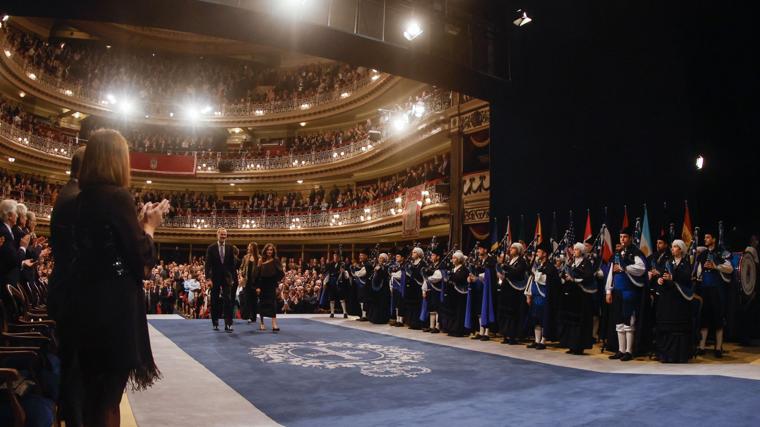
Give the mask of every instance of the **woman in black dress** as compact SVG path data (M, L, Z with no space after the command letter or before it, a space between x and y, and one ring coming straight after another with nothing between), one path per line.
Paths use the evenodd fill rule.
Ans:
M279 282L285 276L282 267L276 253L276 247L271 243L267 243L263 249L262 254L257 263L256 282L256 288L259 295L260 330L265 330L264 317L268 317L272 319L272 331L276 333L279 330L276 318L277 306L277 302L276 298Z
M71 296L72 302L61 309L70 311L74 333L65 337L78 356L84 393L82 404L85 425L118 426L120 422L119 403L128 380L137 390L150 387L160 374L154 362L149 339L142 282L155 264L153 234L169 208L168 200L143 205L138 218L133 198L129 191L130 172L127 142L118 131L101 129L90 135L81 169L80 184L81 192L76 201L76 220L73 233L76 242L72 250L77 253L72 264Z
M560 347L568 347L567 354L580 355L584 354L584 350L593 347L593 297L597 291L591 259L585 256L586 249L584 243L576 243L573 247L573 258L561 273L562 291L560 305L560 320L562 325L560 335Z
M694 290L691 279L692 268L686 256L686 245L684 241L678 239L673 241L671 248L673 258L667 261L665 266L666 270L657 281L656 293L657 297L656 310L656 336L657 358L664 363L686 363L694 352L694 321L692 301L694 296Z
M244 293L243 304L244 308L243 313L244 317L248 319L248 323L255 322L258 314L258 297L256 285L256 272L260 256L257 243L252 241L248 245L246 254L243 259L241 272L244 282Z
M466 259L465 255L460 251L456 251L452 256L452 260L454 267L444 288L444 299L441 309L443 316L442 321L442 325L449 336L459 337L463 337L465 332L464 326L466 314L466 308L468 289L468 270L463 265Z

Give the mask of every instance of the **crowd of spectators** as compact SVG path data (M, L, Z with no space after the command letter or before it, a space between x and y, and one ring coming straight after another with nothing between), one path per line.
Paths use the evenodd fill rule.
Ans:
M47 178L42 176L19 173L10 171L0 168L0 198L5 199L14 199L20 202L48 205L54 204L61 186L60 184L48 182Z
M23 61L77 92L84 91L104 99L109 92L117 97L126 92L138 102L158 105L185 102L189 100L217 105L239 105L297 100L343 90L368 76L370 71L364 68L335 63L315 63L289 68L270 68L251 62L228 58L195 56L146 51L132 50L119 46L104 45L102 41L70 40L46 41L34 34L6 25L5 34L15 53L23 57Z
M283 212L287 210L291 212L322 211L359 207L383 199L394 196L404 189L446 177L449 170L448 157L444 155L436 157L417 166L408 168L402 172L382 177L375 180L343 186L335 185L328 189L321 186L317 186L307 191L282 193L257 191L246 195L234 195L227 197L221 197L215 194L191 191L159 191L146 187L133 189L133 194L138 204L165 199L169 200L172 206L170 217L214 213L218 215L256 213L266 210L268 212Z
M77 144L77 136L76 132L63 129L57 126L52 119L39 116L26 111L22 107L19 103L0 94L0 121L4 122L18 129L31 133L36 136L64 143Z

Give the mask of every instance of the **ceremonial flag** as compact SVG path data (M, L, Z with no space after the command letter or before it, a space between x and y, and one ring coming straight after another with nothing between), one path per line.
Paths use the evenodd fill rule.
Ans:
M591 238L593 235L592 227L591 225L590 212L591 211L587 210L587 218L584 232L583 239L584 242Z
M608 228L604 226L604 230L602 238L602 259L605 263L609 262L612 257L613 253L613 249L610 232Z
M629 222L627 209L627 205L624 205L624 216L623 220L622 227L623 228L629 227Z
M522 241L525 242L525 237L526 239L525 232L526 232L525 225L524 214L521 214L520 217L519 233L518 237L518 241Z
M494 216L491 220L491 233L490 231L491 242L490 251L495 251L498 247L500 241L500 237L498 233L498 219Z
M558 246L559 246L558 237L557 223L556 216L556 211L554 211L552 217L552 226L550 238L550 242L552 245L552 251L556 251Z
M688 204L685 200L685 210L681 238L684 242L688 248L691 243L693 238L692 231L692 223L688 207Z
M507 237L505 244L507 249L508 248L510 247L512 243L512 237L513 239L511 228L511 222L510 217L507 217L506 235Z
M537 214L537 221L535 230L534 235L536 245L540 245L543 241L543 236L541 220L540 214Z
M651 240L649 223L647 209L644 205L644 215L639 248L644 255L648 257L652 252L652 242Z

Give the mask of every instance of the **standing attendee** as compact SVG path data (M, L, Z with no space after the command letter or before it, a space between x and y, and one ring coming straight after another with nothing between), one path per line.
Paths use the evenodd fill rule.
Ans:
M111 130L99 130L91 134L83 160L80 178L81 192L77 198L74 231L75 243L73 250L79 254L69 271L73 303L61 307L61 316L71 320L71 333L61 336L62 345L72 346L79 360L84 393L83 403L84 425L118 426L120 422L119 404L128 380L138 389L150 387L160 374L153 360L147 327L142 281L155 263L155 249L153 235L169 208L169 202L164 200L160 203L147 202L142 208L138 217L135 211L134 200L128 189L130 180L128 144L118 131Z
M234 293L237 288L237 273L233 248L227 241L227 230L220 227L217 231L217 241L207 248L205 262L205 276L211 279L211 316L213 329L218 332L218 318L223 314L225 325L225 332L233 332L232 324L233 304L235 295Z
M520 242L514 242L510 247L505 261L500 264L501 273L499 273L499 301L497 313L497 319L499 327L499 331L503 337L503 344L516 345L521 337L520 329L526 319L527 309L525 290L528 280L528 265L523 256L524 248Z
M377 262L373 270L371 284L371 307L368 312L370 322L376 324L386 324L390 319L391 315L390 300L391 296L389 268L388 263L388 256L385 252L378 255Z
M612 267L607 277L606 290L606 303L612 305L610 315L611 322L615 325L618 342L618 351L608 358L624 361L631 361L633 357L637 319L641 314L642 296L646 278L646 267L643 254L632 242L633 229L626 227L620 231L620 250L615 253Z
M348 272L346 271L345 264L338 253L334 251L331 262L326 267L327 282L326 287L327 297L329 301L330 318L334 318L335 314L335 308L336 302L340 302L344 318L348 318L346 299L346 284L349 280Z
M264 318L267 317L271 318L273 333L279 332L276 316L277 312L277 289L279 281L285 276L280 261L277 256L276 247L271 243L267 243L263 248L261 256L258 261L256 285L260 292L259 312L260 314L260 330L265 330Z
M424 273L424 281L422 289L422 295L425 302L429 318L429 327L423 328L423 332L440 333L438 315L441 304L443 293L443 286L445 282L443 269L441 268L442 258L444 254L442 246L437 246L431 249L430 264L426 266Z
M559 287L559 277L556 268L548 259L549 249L542 245L537 247L535 255L536 259L532 268L532 279L526 288L525 293L530 310L529 322L534 331L534 342L526 347L541 350L546 349L545 340L553 335L554 322L551 315L553 306L559 302L552 299L551 287Z
M0 237L4 237L0 250L0 279L2 279L2 284L16 284L20 279L21 262L25 260L27 248L30 242L30 236L24 236L17 243L14 237L13 227L17 224L17 202L11 199L7 199L0 202L0 213L3 223L0 227ZM2 292L3 298L6 292Z
M243 316L247 319L249 323L255 323L258 315L258 299L256 283L256 270L258 265L258 261L260 256L258 246L256 242L250 242L247 247L247 252L242 261L241 275L244 281L243 300L244 312Z
M694 295L694 290L691 278L692 269L686 256L687 248L684 241L677 239L673 241L671 249L672 256L665 261L662 272L657 279L656 293L657 297L656 310L656 354L660 362L667 363L686 363L693 354L694 314L692 302Z
M590 257L585 256L586 246L580 242L573 245L573 257L561 275L562 284L561 319L562 329L560 339L560 345L568 348L567 354L582 355L585 349L590 349L593 345L593 300L597 291L592 262Z
M700 323L700 340L697 353L702 356L705 352L706 340L710 329L714 330L715 338L714 356L718 358L722 357L723 351L722 347L724 327L726 320L725 310L727 285L730 284L733 267L730 261L723 256L722 249L718 247L715 233L707 230L704 235L704 243L706 247L696 258L696 291L703 300Z
M468 281L468 271L464 264L466 260L466 256L460 251L456 251L452 256L453 271L445 285L443 302L441 307L443 316L441 323L448 335L454 337L463 337L465 332L465 325L467 299L469 286Z
M368 251L362 248L359 252L358 262L352 276L357 289L357 294L359 301L361 313L357 321L368 321L368 312L371 305L371 282L373 270L372 265L368 259Z
M422 290L424 278L423 271L426 266L424 259L424 251L419 247L414 247L411 253L411 261L408 268L408 276L405 282L404 297L404 306L405 310L404 315L410 329L419 330L423 326L420 319L422 300Z

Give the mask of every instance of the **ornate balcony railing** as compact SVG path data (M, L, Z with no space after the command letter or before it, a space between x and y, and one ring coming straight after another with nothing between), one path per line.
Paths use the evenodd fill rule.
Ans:
M227 154L219 152L191 152L196 156L197 172L217 172L221 170L233 172L240 172L260 170L272 170L294 168L323 164L344 160L372 151L387 141L390 132L389 127L385 123L377 129L380 133L379 138L374 141L367 138L342 146L308 153L266 157L249 157L242 153L237 157L231 157ZM61 141L35 135L27 130L17 127L11 123L0 121L0 135L20 145L60 157L70 158L79 143L83 141L77 138L67 138ZM411 126L435 113L441 112L451 106L451 93L447 91L436 91L426 97L423 102L425 111L417 116L404 110L394 112L388 109L389 115L400 114L410 121L407 125ZM388 120L394 120L391 116Z
M198 215L178 216L165 219L163 227L184 229L213 230L220 227L239 230L296 230L328 228L355 225L368 224L374 221L395 216L400 217L403 211L404 192L394 196L358 207L342 209L292 212L288 211L270 212L262 211L258 213L243 213L224 215L208 214ZM422 207L448 202L448 196L434 192L434 185L428 184L423 192ZM48 204L28 203L27 207L39 217L49 218L53 208Z

